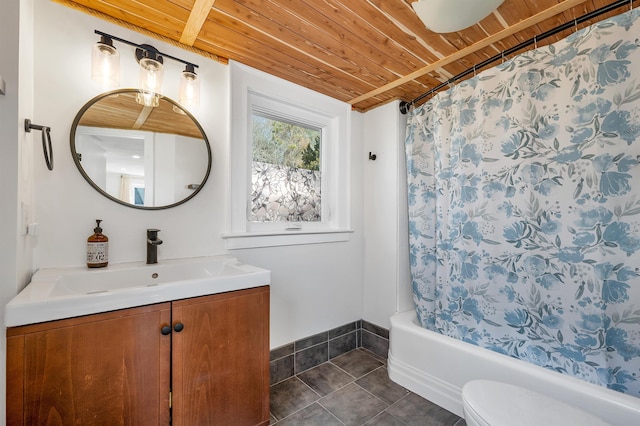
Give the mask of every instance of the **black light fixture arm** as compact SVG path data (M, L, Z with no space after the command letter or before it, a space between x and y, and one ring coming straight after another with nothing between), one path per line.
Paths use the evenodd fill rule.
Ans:
M95 33L99 35L108 39L115 40L128 45L133 46L137 48L153 54L162 56L184 64L188 67L198 68L198 65L159 51L152 46L145 44L140 44L134 43L124 39L102 32L98 30L94 30Z
M618 0L610 4L602 7L563 24L523 42L504 51L454 76L442 83L410 101L402 101L399 105L400 112L404 114L408 113L412 105L448 85L494 62L504 58L509 55L531 45L535 45L539 41L554 35L560 32L573 27L580 23L591 19L625 5L631 6L634 0Z

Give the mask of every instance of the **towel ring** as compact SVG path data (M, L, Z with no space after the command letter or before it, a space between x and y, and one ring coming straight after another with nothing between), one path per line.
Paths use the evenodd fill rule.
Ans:
M53 152L51 139L50 132L50 127L32 124L30 119L25 119L25 132L30 133L32 129L36 130L40 130L42 133L42 144L44 155L46 165L49 170L53 170Z

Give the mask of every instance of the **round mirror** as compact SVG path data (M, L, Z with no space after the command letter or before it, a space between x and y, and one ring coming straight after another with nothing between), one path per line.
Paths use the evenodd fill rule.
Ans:
M192 115L171 99L161 96L157 107L144 106L136 101L138 89L123 89L102 94L89 101L77 114L72 125L70 139L72 156L81 174L94 188L109 199L130 207L144 209L162 209L176 206L185 202L195 196L205 184L211 170L211 149L203 129Z

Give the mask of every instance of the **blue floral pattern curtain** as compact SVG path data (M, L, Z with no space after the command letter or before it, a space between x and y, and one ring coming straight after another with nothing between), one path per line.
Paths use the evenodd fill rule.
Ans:
M640 397L640 51L638 10L633 10L579 31L559 42L521 55L435 96L410 114L406 141L412 278L417 314L423 326L449 336L623 392Z

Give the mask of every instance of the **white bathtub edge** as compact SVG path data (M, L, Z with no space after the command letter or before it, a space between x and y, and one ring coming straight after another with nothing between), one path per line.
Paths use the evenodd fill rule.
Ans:
M391 380L411 391L449 411L463 418L463 409L461 397L461 388L454 386L449 383L415 368L408 364L401 361L390 353L388 354L388 373Z
M485 349L424 329L418 325L415 311L404 311L396 314L390 318L389 365L389 377L398 384L462 417L462 399L461 390L466 382L478 379L496 380L528 388L587 411L617 426L640 425L640 398L614 391L594 384Z

